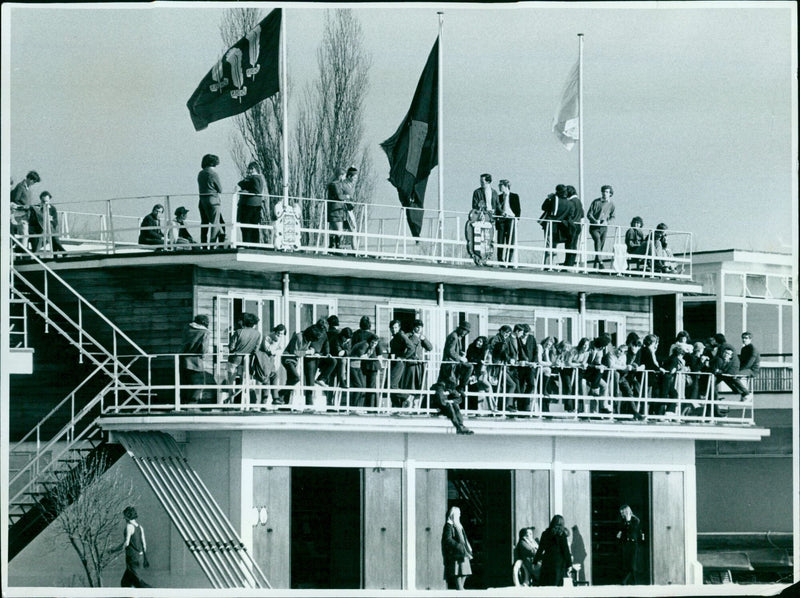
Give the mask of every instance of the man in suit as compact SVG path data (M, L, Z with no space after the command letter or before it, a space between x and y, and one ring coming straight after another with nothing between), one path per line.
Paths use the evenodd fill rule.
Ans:
M571 203L567 201L566 185L560 184L555 187L555 193L549 194L542 205L543 212L540 218L540 225L542 226L545 236L545 245L548 249L555 248L562 243L566 243L568 239L568 231L564 223L570 210ZM548 264L552 263L554 250L546 251L544 262Z
M515 339L517 343L517 350L519 366L518 370L519 392L526 394L533 394L535 386L535 370L532 365L538 361L538 345L534 336L530 331L530 326L525 323L515 324L513 331ZM526 411L530 410L530 397L517 398L517 410Z
M492 179L492 174L485 173L480 175L480 187L474 190L472 198L472 210L479 210L496 211L499 199L497 191L491 187Z
M473 369L473 365L467 361L466 354L464 337L470 332L470 322L461 322L456 329L447 335L444 346L442 362L440 374L440 378L448 378L455 376L457 383L457 388L465 392L466 386Z
M627 505L622 505L619 510L621 519L616 537L621 544L622 550L622 557L620 565L622 577L622 585L637 585L637 562L638 544L641 539L640 519L632 513L631 508Z
M414 358L414 349L407 335L401 330L401 322L395 319L390 322L390 328L391 338L389 344L389 351L391 356L390 381L390 387L393 391L391 394L391 403L393 407L401 407L406 401L409 395L394 392L395 389L401 389L406 388L404 385L405 378L406 360Z
M497 257L498 261L510 262L513 257L513 247L501 247L504 245L514 245L516 238L516 223L515 219L520 217L521 212L520 207L520 203L518 194L510 192L510 182L506 179L499 180L499 195L497 205L494 206L495 221L496 225L498 242Z
M581 221L584 215L582 203L574 187L570 185L566 187L567 199L567 210L563 222L563 226L566 233L566 249L569 250L563 265L568 266L575 266L577 259L577 248L581 233Z

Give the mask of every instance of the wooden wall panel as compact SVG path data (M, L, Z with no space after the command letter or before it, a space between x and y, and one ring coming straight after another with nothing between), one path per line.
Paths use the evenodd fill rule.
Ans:
M363 473L363 493L364 507L363 511L364 589L402 589L402 561L404 552L402 542L402 469L364 468Z
M654 471L652 475L652 519L653 581L655 585L678 584L685 584L685 532L684 477L682 472Z
M415 499L416 507L416 590L439 590L447 588L443 576L443 564L441 550L441 531L446 518L447 502L447 469L416 469L416 494Z
M253 499L252 506L266 513L266 522L253 527L253 557L274 589L291 588L291 467L275 467L255 466L253 470Z
M539 537L549 524L550 516L550 470L514 470L514 522L512 526L516 535L522 527L535 527L535 537Z
M591 477L589 471L563 470L563 513L565 523L570 532L569 542L574 562L581 564L580 579L591 581L592 562L591 555Z

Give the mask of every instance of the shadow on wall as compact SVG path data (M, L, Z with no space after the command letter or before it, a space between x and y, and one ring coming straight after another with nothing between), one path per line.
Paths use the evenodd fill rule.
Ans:
M578 564L581 566L577 576L577 581L581 582L586 581L585 564L587 553L583 537L577 525L572 526L572 541L570 546L573 560L573 564Z

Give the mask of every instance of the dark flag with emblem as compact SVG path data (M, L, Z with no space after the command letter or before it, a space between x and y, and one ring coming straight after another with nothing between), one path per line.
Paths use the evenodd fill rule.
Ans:
M389 182L396 186L401 204L407 208L406 213L409 227L414 238L420 235L424 213L423 206L426 187L429 175L433 167L437 165L438 123L438 55L439 41L437 37L418 83L410 109L395 134L381 144L388 157L390 168Z
M195 130L203 130L212 122L242 113L278 92L280 88L279 65L281 9L275 9L244 37L226 51L203 79L187 103Z

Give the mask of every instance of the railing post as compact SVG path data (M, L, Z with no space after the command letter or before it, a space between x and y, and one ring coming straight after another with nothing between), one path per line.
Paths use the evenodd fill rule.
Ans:
M43 271L44 301L45 332L46 334L49 333L49 294L48 275L47 270Z
M364 254L366 257L369 253L368 248L368 241L369 237L368 233L369 225L369 204L363 204L363 211L364 225L363 229L364 249Z
M162 230L163 246L165 250L168 248L169 238L171 227L171 217L172 213L170 196L166 195L164 200L165 214L165 219L166 226L164 230Z
M233 249L237 247L237 236L238 224L236 219L237 197L237 192L232 195L231 215L230 222L231 229L231 233L228 237L228 241ZM220 204L220 212L222 211L222 207ZM210 239L209 244L211 245Z
M180 398L181 384L180 380L179 359L180 358L179 354L175 354L173 362L174 368L174 397L175 411L177 412L181 410Z
M116 246L114 224L113 218L112 201L107 199L106 203L107 207L108 229L107 234L108 242L110 246L112 255L116 253Z

